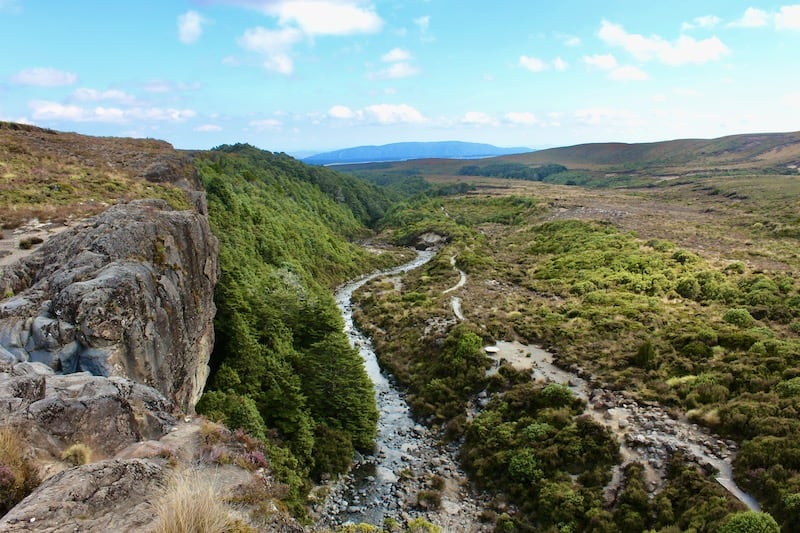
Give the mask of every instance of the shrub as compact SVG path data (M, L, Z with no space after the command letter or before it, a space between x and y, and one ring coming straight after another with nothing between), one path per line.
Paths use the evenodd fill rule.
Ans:
M92 451L90 447L82 443L77 443L70 446L61 453L61 460L73 466L79 466L91 462Z
M233 523L226 506L222 503L221 499L214 491L212 484L195 471L175 473L155 506L155 510L157 517L157 525L153 533L181 533L188 532L221 533L229 530Z
M780 529L773 517L767 513L751 511L746 511L734 514L720 527L719 532L722 533L779 533Z
M4 514L36 488L40 482L36 470L24 454L26 447L16 433L9 428L1 428L0 433L0 516Z
M723 316L723 321L740 327L749 327L754 323L754 319L746 309L738 308L734 308L727 310Z

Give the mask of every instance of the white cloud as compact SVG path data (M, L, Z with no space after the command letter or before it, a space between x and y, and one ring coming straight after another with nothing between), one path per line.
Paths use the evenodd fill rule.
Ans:
M775 22L776 28L781 29L800 30L800 4L794 4L796 5L782 6L779 11L775 16Z
M77 100L94 102L101 101L115 101L128 104L132 104L137 100L134 96L120 90L111 89L103 91L87 88L78 88L73 92L72 97Z
M575 47L580 46L582 42L579 37L571 34L562 33L557 31L553 32L553 36L557 39L561 41L565 46L571 47Z
M423 33L427 32L430 26L430 16L423 16L418 18L414 19L414 23Z
M220 126L213 124L204 124L194 128L193 131L198 132L217 132L223 130Z
M556 57L553 61L553 65L556 70L559 71L565 71L568 67L568 63L565 61L560 57Z
M634 66L620 66L622 67L614 68L609 74L609 79L620 81L626 81L635 80L639 81L648 79L647 73Z
M743 15L739 20L732 22L727 25L734 27L743 27L750 28L768 26L770 15L765 11L760 9L749 7L751 8L746 9Z
M20 85L26 85L44 87L51 87L71 85L77 82L78 76L74 73L68 72L50 68L37 67L24 70L14 74L11 78L12 83Z
M510 112L505 114L504 118L505 118L507 122L517 125L534 125L540 122L533 113L527 112Z
M408 61L412 57L410 53L406 50L399 48L394 48L385 54L381 56L381 61L386 62L391 62Z
M293 63L288 53L292 46L303 39L303 35L299 30L292 28L287 28L276 30L269 30L262 27L254 27L246 30L244 34L239 38L239 44L247 50L255 52L266 57L262 65L267 69L283 74L291 74L293 70Z
M178 17L177 23L179 40L185 44L191 44L196 42L201 36L203 32L203 25L207 22L200 14L195 11L188 11Z
M283 124L280 120L274 119L263 119L259 120L249 121L250 126L255 128L260 131L267 130L277 130L282 128Z
M589 56L583 56L582 61L588 66L604 70L609 70L615 68L618 64L616 58L611 54L597 54Z
M547 63L540 59L539 58L522 55L519 60L519 64L523 67L532 72L539 72L547 69Z
M682 30L685 31L697 28L711 28L715 26L722 20L718 17L713 15L708 15L694 18L691 23L684 22L681 27Z
M350 119L356 117L356 113L348 107L340 105L335 105L328 110L327 115L333 118L342 119Z
M406 123L420 123L425 122L425 118L418 110L411 106L406 104L375 104L364 108L355 110L343 105L335 105L328 110L326 114L330 118L341 120L352 120L374 122L384 125Z
M397 105L391 104L377 104L364 108L364 112L366 116L371 118L382 124L411 123L421 123L425 120L422 114L415 108L406 104L401 104Z
M181 109L150 107L151 108L137 107L125 109L99 106L91 108L49 101L34 100L28 103L33 111L32 116L34 120L58 120L80 122L128 122L133 120L181 122L196 116L196 111L189 109Z
M697 40L692 37L683 35L673 42L669 42L657 35L646 37L640 34L627 33L622 26L603 20L598 35L604 41L609 45L622 47L636 58L643 61L657 60L668 65L701 64L719 59L730 51L716 36L701 40Z
M362 6L360 2L345 0L278 0L259 3L261 11L271 16L277 17L281 26L286 27L297 27L308 36L323 35L345 35L361 33L374 33L380 31L383 26L383 21L377 14L373 6L369 5Z
M460 120L461 123L466 125L483 126L494 126L498 125L498 121L492 116L482 112L475 111L471 111L466 113Z
M399 79L413 76L419 73L418 69L407 63L403 62L399 62L393 64L387 68L378 72L367 76L373 79Z

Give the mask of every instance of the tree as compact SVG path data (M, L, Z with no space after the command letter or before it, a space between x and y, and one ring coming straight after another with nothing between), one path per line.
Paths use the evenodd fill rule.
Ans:
M718 533L780 533L780 528L772 516L768 513L751 511L747 511L734 514L721 526Z

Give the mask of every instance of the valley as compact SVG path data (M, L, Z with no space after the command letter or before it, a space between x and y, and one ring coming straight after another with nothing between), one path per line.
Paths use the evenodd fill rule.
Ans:
M1 312L4 405L35 406L69 364L102 375L108 368L159 387L146 393L176 399L154 439L183 416L200 428L185 437L197 458L185 462L151 443L147 467L163 480L185 468L226 468L249 483L241 496L219 495L223 513L246 530L267 530L279 521L289 531L438 531L717 531L735 517L776 520L786 532L800 520L800 404L800 251L800 177L789 168L797 162L793 133L634 146L594 145L468 162L481 168L463 173L464 161L424 160L343 168L340 173L244 145L223 145L212 151L180 152L159 141L101 139L7 124L0 129L5 177L1 196L4 249ZM93 271L98 251L109 249L123 264L160 273L146 278L183 288L152 299L166 310L127 311L126 296L89 310L98 326L62 325L68 293L112 282L122 266ZM141 349L118 324L140 323L103 317L106 309L142 322L142 339L149 339L147 321L163 316L151 351L157 355L175 309L193 309L186 301L203 308L204 337L187 333L182 350L206 349L195 370L175 371L166 380L139 376ZM67 467L57 458L77 438L101 449L102 437L64 433L42 437L25 453L45 475ZM80 250L81 263L66 275L47 262L67 250ZM146 213L156 213L171 232L144 238ZM107 445L95 463L74 466L78 474L103 461L129 460ZM182 246L207 259L177 260ZM44 241L22 249L20 239L41 234ZM126 368L104 362L119 353L126 354ZM57 343L41 332L60 324ZM12 409L3 424L22 424ZM43 393L21 387L32 379ZM525 180L493 175L518 172ZM94 375L99 384L118 376ZM204 289L187 284L202 278Z

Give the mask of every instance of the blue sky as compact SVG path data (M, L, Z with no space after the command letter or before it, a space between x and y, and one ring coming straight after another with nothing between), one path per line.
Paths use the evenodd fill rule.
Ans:
M0 0L0 119L95 135L151 137L167 140L179 148L209 148L223 143L248 142L264 149L297 154L359 145L409 141L458 140L537 148L606 141L636 142L754 132L800 130L800 4L730 0L657 2L615 1L315 0Z

